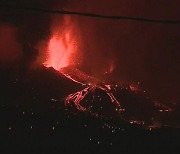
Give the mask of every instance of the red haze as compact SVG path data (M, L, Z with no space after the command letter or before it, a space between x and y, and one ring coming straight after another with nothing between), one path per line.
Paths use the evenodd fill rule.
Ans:
M21 46L18 42L16 34L16 28L13 27L9 25L0 25L0 66L12 66L18 61L19 61L22 56L22 53Z

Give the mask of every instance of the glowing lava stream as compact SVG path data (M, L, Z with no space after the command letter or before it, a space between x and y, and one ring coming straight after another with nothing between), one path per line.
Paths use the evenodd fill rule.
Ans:
M82 90L77 92L73 94L68 95L66 99L65 100L65 104L67 105L71 103L71 102L75 102L74 103L76 106L78 110L84 111L88 111L88 109L87 109L81 105L81 101L91 92L92 92L97 88L101 89L102 91L106 92L106 94L110 97L111 101L111 102L115 104L117 108L117 111L121 112L125 111L124 110L121 106L119 102L111 92L110 86L109 85L106 86L105 84L105 87L99 86L98 85L92 86L91 85L87 87ZM108 86L108 89L107 87Z

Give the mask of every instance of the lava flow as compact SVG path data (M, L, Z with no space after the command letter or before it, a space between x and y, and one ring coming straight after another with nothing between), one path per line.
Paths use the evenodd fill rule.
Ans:
M76 108L81 111L85 111L93 114L94 115L99 116L99 114L94 112L92 109L92 105L91 103L90 107L84 107L88 104L83 104L83 102L86 98L89 95L93 95L92 97L94 97L94 94L96 90L98 90L102 92L106 95L114 108L114 111L116 111L116 113L123 113L124 109L122 107L120 103L116 98L112 92L112 90L111 85L106 84L95 78L84 73L76 68L72 67L68 66L70 67L66 67L59 70L59 72L74 82L78 83L78 84L82 85L82 90L78 91L75 93L69 94L65 100L65 104L71 106L73 102L74 105L75 103ZM98 96L99 98L101 97L99 96ZM102 105L101 108L103 108Z
M111 101L111 102L115 104L117 108L116 107L116 111L122 111L120 112L124 111L123 107L122 109L120 104L119 102L114 96L111 92L111 88L110 90L105 84L105 87L99 86L92 86L94 85L90 86L89 84L89 86L80 91L77 92L73 94L71 94L66 98L65 103L67 104L71 104L69 103L74 102L78 110L84 111L88 111L88 109L84 107L81 105L81 101L90 93L92 93L95 89L99 89L103 91L110 97ZM93 113L92 112L92 111L89 110L89 112ZM96 115L98 116L97 112Z

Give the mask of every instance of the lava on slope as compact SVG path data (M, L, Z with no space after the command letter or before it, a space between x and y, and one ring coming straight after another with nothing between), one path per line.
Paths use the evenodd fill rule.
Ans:
M72 83L76 84L78 88L77 91L70 93L64 98L64 102L67 107L76 107L77 111L90 113L90 114L100 118L110 118L119 117L122 121L122 119L131 122L129 123L144 125L154 127L159 127L165 123L163 119L165 119L172 110L172 109L166 106L162 105L157 105L157 100L156 102L148 98L144 92L144 91L134 84L123 85L106 83L106 81L102 81L96 78L86 74L81 71L73 66L73 60L70 58L75 54L76 48L73 44L73 41L71 41L71 36L67 28L62 36L57 35L59 41L58 42L54 35L50 40L49 45L49 50L47 51L49 55L46 60L47 61L43 64L47 67L51 67L53 68Z
M76 68L72 67L66 67L59 70L59 73L63 75L73 82L82 86L79 91L69 94L65 99L65 105L68 107L74 107L80 112L85 112L89 113L93 116L100 118L118 118L122 120L129 121L129 123L134 124L143 125L148 127L153 127L155 128L169 123L165 120L173 110L171 108L158 102L159 101L154 101L147 96L143 90L139 89L139 87L135 87L135 84L129 85L120 85L118 84L114 85L108 84L88 75L84 73Z
M165 105L158 105L157 101L148 98L148 96L135 84L120 85L118 84L111 84L110 82L106 82L86 74L76 68L76 62L74 57L80 57L79 46L80 42L77 38L77 30L75 29L75 25L72 21L68 16L64 16L64 25L62 24L60 29L57 25L52 29L52 34L51 34L47 49L47 56L45 62L43 63L45 67L51 67L53 68L72 83L78 85L79 88L75 91L68 93L66 97L64 97L64 102L66 106L74 108L79 112L86 112L99 118L112 118L117 117L124 120L128 121L134 124L140 124L153 125L153 127L158 127L164 124L163 119L173 110ZM105 71L105 75L107 75L113 71L114 67L112 61L110 64L109 71Z

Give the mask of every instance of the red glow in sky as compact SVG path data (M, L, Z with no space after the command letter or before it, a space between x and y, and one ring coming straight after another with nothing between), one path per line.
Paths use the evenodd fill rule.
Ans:
M69 18L67 23L66 19L65 22L65 26L60 27L60 31L59 29L55 29L52 33L51 37L48 43L47 51L47 55L46 62L43 64L47 67L52 67L57 70L62 69L60 68L66 67L72 64L73 64L73 57L74 55L77 51L77 46L75 38L75 36L73 36L72 30L72 26L69 26L69 24L72 24Z

